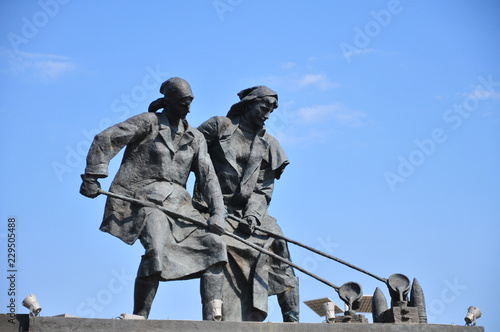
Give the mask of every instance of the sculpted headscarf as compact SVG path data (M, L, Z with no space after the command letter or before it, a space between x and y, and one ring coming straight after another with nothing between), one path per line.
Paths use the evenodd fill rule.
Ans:
M181 78L177 77L173 77L162 83L160 91L165 97L159 98L151 103L148 108L148 112L155 112L165 107L164 102L165 99L169 100L173 100L181 98L188 97L194 98L191 88L187 81Z
M277 93L265 86L256 86L240 91L238 94L240 101L234 104L228 112L227 117L233 117L241 114L245 109L245 105L257 99L260 99L266 97L271 97L275 98L277 103L278 97ZM276 108L279 106L276 102Z
M173 77L162 83L160 89L160 93L164 95L166 99L176 99L186 97L194 97L190 86L187 81L181 78L177 77Z

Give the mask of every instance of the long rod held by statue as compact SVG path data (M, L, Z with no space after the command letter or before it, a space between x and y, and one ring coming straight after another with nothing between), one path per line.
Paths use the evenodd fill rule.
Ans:
M255 229L268 234L269 235L281 239L299 246L330 259L347 266L358 271L368 275L384 283L388 283L388 279L380 277L365 270L349 263L343 260L316 249L302 243L289 238L284 236L270 231L258 226L255 226ZM243 220L232 215L227 216L239 222Z
M340 263L358 271L368 275L384 283L388 287L392 297L400 299L402 301L409 290L410 282L408 278L405 275L397 273L393 274L388 278L383 278L378 276L358 267L338 258L328 254L282 235L274 233L259 226L255 226L255 229L265 233L276 238L281 239L299 246ZM343 284L339 293L341 299L345 301L345 296L340 294L345 292L346 288L357 287L355 282ZM227 216L241 223L242 219L232 215Z
M145 201L132 198L114 193L99 189L98 193L114 198L122 200L144 206L156 208L165 213L173 217L182 219L204 228L208 228L207 224L198 220L188 217L176 212L150 202ZM254 244L226 230L224 230L223 234L233 238L249 246L254 249L272 257L285 263L298 270L335 289L338 293L341 288L310 272L286 259L273 253Z

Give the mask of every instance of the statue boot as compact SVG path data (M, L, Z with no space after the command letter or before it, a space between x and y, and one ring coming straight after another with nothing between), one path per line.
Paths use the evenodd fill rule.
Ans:
M150 277L137 277L135 282L134 295L134 309L133 314L143 316L147 319L149 315L151 309L152 303L155 297L159 284L158 278Z

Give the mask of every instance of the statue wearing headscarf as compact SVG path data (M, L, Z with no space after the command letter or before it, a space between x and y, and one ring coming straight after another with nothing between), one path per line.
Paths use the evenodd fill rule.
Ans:
M80 191L83 195L93 198L100 194L98 178L108 177L108 163L122 148L126 148L120 168L109 191L122 195L150 202L180 214L207 224L213 232L168 215L156 208L140 206L112 197L107 199L104 216L100 229L117 237L131 246L138 238L145 249L139 268L134 291L134 314L141 315L147 318L160 281L202 278L201 294L204 307L210 308L204 319L221 320L220 315L213 317L214 307L221 306L222 288L222 267L227 261L226 247L220 235L224 228L225 209L218 181L207 151L206 142L203 135L189 125L185 118L189 111L193 96L190 86L185 80L175 77L163 83L160 90L164 97L154 102L157 108L135 116L96 135L89 152L82 186ZM192 205L192 199L185 187L190 172L194 172L200 185L200 191L209 206L208 221ZM158 108L164 108L162 113L154 113Z
M242 91L238 94L240 101L232 105L226 117L217 116L208 120L197 128L207 139L208 150L218 177L224 199L225 206L230 217L226 221L226 230L242 237L267 250L268 249L286 259L290 259L286 241L276 240L265 233L254 229L256 225L278 234L283 234L275 219L268 214L267 210L272 197L275 179L279 179L289 161L286 155L276 139L267 133L264 124L270 114L278 105L276 92L264 86L257 86ZM263 321L267 315L268 296L276 294L281 307L284 321L297 323L299 314L298 280L291 267L227 236L223 236L227 245L229 263L223 268L226 278L224 286L224 320L239 321ZM202 211L206 211L207 203L202 199L199 182L195 184L194 205ZM242 222L236 221L230 216L238 217Z

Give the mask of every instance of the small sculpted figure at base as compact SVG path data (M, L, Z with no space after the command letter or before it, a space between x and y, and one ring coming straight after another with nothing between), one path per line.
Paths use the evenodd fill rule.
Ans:
M148 112L140 114L107 129L96 136L91 146L80 192L85 196L93 198L99 195L100 186L98 179L108 177L108 163L122 148L126 148L120 168L111 184L110 192L150 202L188 217L208 224L209 229L204 229L169 215L153 207L146 207L109 197L106 204L101 230L117 237L131 246L138 238L146 251L139 265L134 292L134 314L148 317L160 281L181 280L201 277L201 296L203 305L208 308L203 320L220 320L223 279L222 268L227 262L226 246L221 236L225 221L225 209L219 184L207 150L205 138L199 131L191 127L186 120L193 97L189 84L181 78L175 77L164 82L159 91L165 96L153 102ZM191 197L185 187L190 172L195 172L201 194L208 207L208 220L193 207ZM155 112L163 107L163 112Z
M224 199L224 203L229 216L226 221L226 230L276 254L290 260L287 244L284 240L278 240L259 230L254 229L256 225L274 233L283 234L275 219L269 215L267 211L271 200L275 179L279 179L289 160L276 139L267 133L264 124L277 105L277 93L264 86L257 86L242 91L238 94L240 101L232 105L226 117L216 116L201 124L197 129L206 137L209 153L217 174ZM290 266L266 255L226 236L223 236L227 245L229 262L224 268L225 281L224 288L224 320L237 321L263 321L267 316L268 295L277 295L284 322L299 322L299 303L298 280ZM195 207L207 213L209 205L203 198L203 182L196 182L193 198ZM236 221L231 216L238 217L240 221Z

